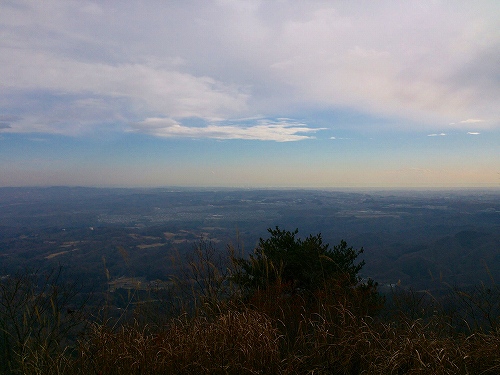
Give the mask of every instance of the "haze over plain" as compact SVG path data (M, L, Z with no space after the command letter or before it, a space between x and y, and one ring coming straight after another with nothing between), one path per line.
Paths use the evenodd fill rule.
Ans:
M0 186L68 185L73 186L215 186L246 187L500 187L500 4L495 1L464 2L427 1L411 2L249 1L117 2L42 1L2 1L0 7Z

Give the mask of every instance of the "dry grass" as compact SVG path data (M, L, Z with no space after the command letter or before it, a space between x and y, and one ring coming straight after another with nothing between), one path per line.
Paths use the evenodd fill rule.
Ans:
M219 311L207 316L188 317L184 314L162 326L150 326L136 321L113 328L108 325L94 323L80 340L76 357L67 351L51 352L27 342L16 373L32 374L284 374L500 374L500 332L464 334L442 329L443 323L439 315L429 320L404 318L391 322L354 314L344 303L322 305L317 312L308 312L305 307L295 306L302 313L286 314L292 311L285 300L274 300L276 309L281 312L273 319L266 312L255 310L257 306L251 308L222 306Z
M191 264L191 273L186 276L190 281L177 297L169 295L167 300L156 298L153 303L129 304L126 314L136 318L127 322L125 315L112 323L108 320L85 325L73 325L73 315L66 315L56 287L33 295L33 286L28 279L11 280L0 285L0 324L1 374L145 374L350 374L437 374L500 374L499 289L482 287L469 292L453 291L455 307L441 308L438 299L409 291L396 296L381 313L376 300L368 300L363 292L328 285L313 295L295 294L278 282L245 298L227 282L231 272L226 268L218 269L215 255L200 248ZM77 343L69 349L61 333L65 326L68 332L75 327L84 327ZM166 306L178 297L183 300L192 298L185 309Z
M135 324L122 327L116 332L112 332L105 326L95 324L88 340L82 342L79 368L81 373L122 374L251 374L276 373L280 362L279 343L280 338L270 319L257 311L246 310L244 311L228 311L213 318L199 317L190 320L186 316L173 320L169 326L158 332L148 332L148 327Z
M476 333L470 335L442 330L443 321L441 316L435 316L428 323L421 319L390 322L377 321L369 317L358 317L340 304L334 306L326 306L322 314L316 314L303 321L304 327L290 358L294 368L298 369L297 373L337 374L500 374L500 332Z

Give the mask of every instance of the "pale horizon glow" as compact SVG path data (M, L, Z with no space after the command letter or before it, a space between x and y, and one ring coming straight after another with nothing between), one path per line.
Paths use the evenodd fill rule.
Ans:
M20 0L0 2L0 186L55 186L158 187L162 186L318 188L425 188L500 187L500 2L484 0L472 3L463 1L373 2L262 0L221 0L174 2L136 1L119 2L62 0Z

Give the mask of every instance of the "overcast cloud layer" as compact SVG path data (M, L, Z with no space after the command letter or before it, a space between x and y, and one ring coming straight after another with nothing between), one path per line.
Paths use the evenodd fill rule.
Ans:
M430 131L454 128L470 131L499 128L500 121L500 1L436 1L401 2L397 1L149 1L17 1L2 1L0 8L0 132L80 134L107 127L168 137L295 141L314 137L321 128L293 119L298 110L346 109L381 117L398 119Z

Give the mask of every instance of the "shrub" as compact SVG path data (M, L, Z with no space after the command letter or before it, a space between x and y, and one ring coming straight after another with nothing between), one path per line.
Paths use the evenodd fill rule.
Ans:
M85 329L85 308L87 300L80 295L77 287L73 284L66 284L61 281L61 269L44 275L28 271L4 278L0 281L0 372L5 373L14 373L19 371L23 373L50 373L49 369L62 366L64 355L71 351L76 343L77 335Z

